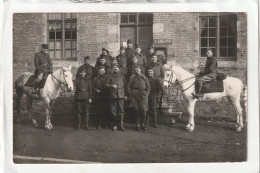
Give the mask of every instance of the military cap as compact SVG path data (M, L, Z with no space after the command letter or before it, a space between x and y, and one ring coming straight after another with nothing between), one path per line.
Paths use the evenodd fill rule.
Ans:
M132 40L128 39L127 44L133 44Z
M154 51L151 55L153 58L153 56L157 56L157 55Z
M99 70L102 69L106 70L105 69L105 67L103 66L99 66Z
M207 48L207 52L208 51L214 52L213 51L211 48Z
M134 64L134 69L138 68L141 69L141 66L138 64Z
M125 48L126 47L122 46L121 45L120 50L125 50Z
M153 49L155 48L153 46L149 46L148 49L148 50Z
M46 44L42 44L42 48L44 49L48 49L48 45Z
M136 49L139 48L141 48L140 45L136 45Z
M90 57L89 56L85 56L84 59L84 61L89 60L90 60Z
M102 52L104 50L108 52L106 53L109 53L108 49L104 48L102 48Z
M101 54L100 59L106 59L106 55L102 55Z

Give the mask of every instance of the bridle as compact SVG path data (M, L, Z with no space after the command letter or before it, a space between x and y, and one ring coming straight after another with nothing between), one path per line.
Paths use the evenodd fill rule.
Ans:
M61 68L60 71L60 77L62 74L65 82L63 82L56 78L53 74L52 72L51 75L53 81L55 85L55 86L59 87L59 85L56 85L55 81L53 80L55 79L61 84L65 86L66 88L67 86L67 91L70 91L69 90L68 85L64 76L64 72L68 71L72 71L70 70L65 70ZM66 90L65 90L61 88L60 89L64 92L66 92Z
M196 76L193 76L180 81L179 81L177 77L179 75L176 74L177 73L171 70L168 70L172 72L171 73L169 80L164 80L164 81L169 83L171 85L175 86L176 85L180 85L194 78L196 78ZM183 92L187 90L193 86L195 84L196 80L190 85L190 86L185 89L181 90L182 89L178 89L182 92ZM174 72L176 76L176 79L174 83L170 81L173 79L173 74Z

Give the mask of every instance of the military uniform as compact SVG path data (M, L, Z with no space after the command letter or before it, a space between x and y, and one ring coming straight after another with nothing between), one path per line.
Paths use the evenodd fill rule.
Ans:
M90 107L89 99L92 99L92 85L90 80L86 77L79 77L75 82L76 89L75 96L75 102L77 110L77 116L78 120L77 125L77 130L80 126L81 122L81 114L84 114L85 116L85 128L88 129L89 113L89 105Z
M76 75L76 79L80 77L79 72L80 71L82 70L80 69L84 69L86 72L86 77L92 80L94 76L93 74L94 72L94 67L88 64L83 64L85 65L80 66L78 70Z
M129 67L132 63L132 59L134 55L135 51L133 48L126 48L125 51L125 55L127 59L127 65L128 69Z
M120 69L123 73L125 76L127 73L127 56L124 54L119 54L116 58L118 63L120 67Z
M109 104L108 99L108 92L106 86L107 83L109 78L107 75L98 75L98 76L94 78L93 85L94 96L96 108L96 124L97 128L100 128L102 126L106 128L108 119L107 112L109 111L108 104ZM96 92L99 90L101 92Z
M152 76L149 76L148 78L150 86L150 92L148 98L149 115L147 117L147 126L149 122L149 116L153 115L154 125L155 127L159 127L157 125L157 109L158 109L161 96L163 88L160 80L159 79Z
M138 54L138 53L133 54L136 56L138 60L137 63L139 66L140 64L141 68L142 66L145 71L147 67L147 61L146 56L142 53Z
M115 128L116 126L122 130L124 131L123 122L123 118L125 113L124 108L125 91L126 81L125 76L120 73L121 72L117 73L114 72L110 74L109 77L108 81L106 85L108 88L108 96L110 108L112 116L114 123L114 130L116 130ZM117 84L117 88L113 88L112 86Z
M155 78L160 78L161 80L164 79L164 70L162 66L159 62L154 62L156 63L152 62L151 62L149 66L149 69L152 69L154 73L155 74L153 74Z
M111 66L110 58L111 59L113 58L109 55L104 55L102 54L98 57L97 58L96 62L95 67L99 65L100 65L100 60L101 56L104 56L107 64L109 66Z
M140 119L142 128L145 128L146 112L148 108L148 96L150 91L150 87L148 79L143 74L139 75L136 74L136 75L131 76L129 81L127 85L127 90L131 98L132 105L136 113L137 118L136 121L137 130L141 129L140 128Z
M105 71L105 74L108 75L111 73L111 67L106 63L103 65L99 64L95 66L94 71L94 77L97 77L98 76L98 72L101 67L104 67Z
M147 59L147 65L149 66L151 64L153 55L154 55L154 51L153 53L149 53ZM162 59L157 56L158 57L157 61L161 66L162 64L163 66Z

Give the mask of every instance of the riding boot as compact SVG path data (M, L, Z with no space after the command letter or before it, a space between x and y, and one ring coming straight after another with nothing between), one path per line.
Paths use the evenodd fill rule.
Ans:
M118 128L122 131L126 131L126 130L123 125L123 115L121 115L120 117L119 115Z
M144 130L147 130L147 127L145 126L146 122L145 124L146 120L146 111L142 112L141 124L141 128Z
M198 89L195 95L193 92L192 94L196 99L200 99L198 98L201 97L201 92L203 84L203 81L202 80L198 80L197 83Z
M149 123L150 119L149 121L150 117L148 116L150 116L149 112L146 116L145 127L148 127Z
M154 127L156 128L160 127L157 125L157 112L153 112L154 120Z
M81 121L81 114L79 112L77 115L77 119L76 130L79 130L80 129Z
M86 113L85 116L86 120L85 118L85 128L86 130L90 130L89 125L88 127L89 121L89 113Z
M139 131L140 131L140 115L137 115L136 122L136 130Z
M113 117L113 126L112 130L115 131L117 130L117 117Z

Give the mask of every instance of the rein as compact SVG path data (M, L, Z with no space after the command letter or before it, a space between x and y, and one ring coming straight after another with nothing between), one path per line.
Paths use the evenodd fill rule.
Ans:
M170 77L168 81L167 80L163 80L165 81L173 85L173 86L176 85L180 85L196 77L197 76L193 76L180 81L177 79L176 81L178 82L171 82L172 77L173 79L173 74L174 72L177 78L177 74L173 71L170 72L172 72ZM182 92L183 92L187 90L193 86L195 84L196 80L195 81L195 82L190 85L190 86L185 89L181 90L182 89L178 89Z
M52 79L55 85L55 86L60 87L57 85L56 84L54 80L55 79L61 84L67 87L68 85L65 79L64 74L63 75L64 81L66 82L63 82L56 78L53 74L54 73L51 73ZM64 71L63 69L60 69L60 77L62 73L61 71L65 72ZM64 92L65 92L67 91L61 88L60 89ZM53 80L53 78L54 78L54 79Z

